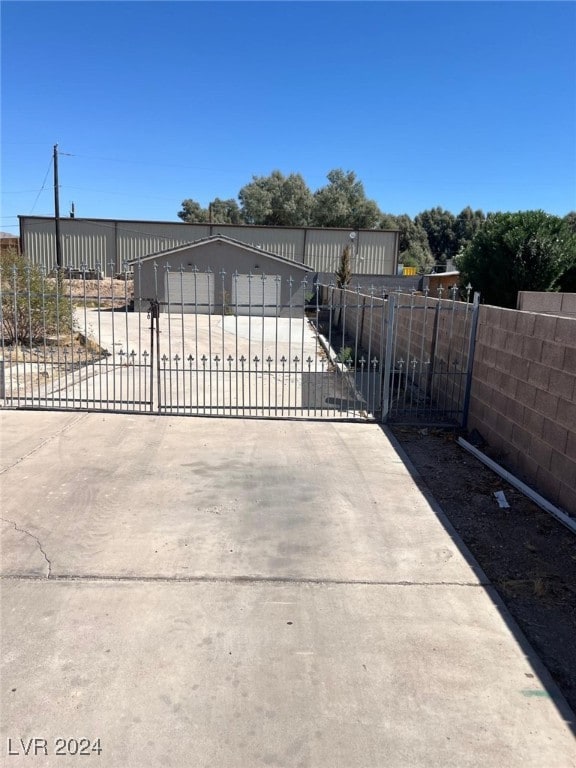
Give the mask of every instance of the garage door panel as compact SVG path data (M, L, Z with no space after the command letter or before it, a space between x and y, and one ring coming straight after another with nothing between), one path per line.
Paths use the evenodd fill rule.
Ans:
M206 273L186 273L174 272L167 275L167 296L170 312L175 313L189 313L208 314L214 311L215 282L214 275Z
M263 280L261 276L239 275L233 279L232 290L232 310L239 315L253 315L276 316L280 301L280 281L274 276L267 275Z

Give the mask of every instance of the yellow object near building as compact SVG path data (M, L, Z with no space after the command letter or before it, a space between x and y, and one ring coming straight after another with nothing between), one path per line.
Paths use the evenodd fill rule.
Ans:
M417 267L408 266L404 266L406 267L403 267L403 275L406 276L413 276L417 274Z

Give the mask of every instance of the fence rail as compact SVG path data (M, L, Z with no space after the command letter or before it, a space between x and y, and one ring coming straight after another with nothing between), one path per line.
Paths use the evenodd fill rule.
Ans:
M463 423L466 417L478 300L473 303L414 294L362 292L271 275L232 275L233 301L214 303L201 294L200 284L209 295L214 272L207 272L205 281L183 279L182 269L173 281L168 265L164 269L165 296L137 296L128 271L119 278L98 279L85 269L80 278L50 277L32 266L0 272L2 318L0 342L0 397L4 407L101 410L184 415L243 416ZM258 290L250 291L251 278L257 279Z

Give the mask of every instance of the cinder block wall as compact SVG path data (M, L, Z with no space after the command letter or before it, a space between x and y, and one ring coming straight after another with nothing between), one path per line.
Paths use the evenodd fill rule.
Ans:
M399 295L397 299L396 320L396 331L393 354L396 365L399 359L404 360L406 373L409 379L417 384L435 402L446 411L456 413L462 409L465 393L468 362L470 326L472 319L472 305L463 302L420 296Z
M576 319L481 305L473 370L468 430L477 429L489 444L491 452L500 463L561 508L576 515ZM364 349L385 350L385 325L382 321L383 300L347 292L333 291L334 305L345 307L345 324L350 335L359 333ZM455 360L466 370L470 314L440 312L436 351L437 364L449 367ZM432 324L426 320L426 312L411 312L407 309L399 311L394 356L407 360L418 356L421 349L429 349ZM402 296L402 304L434 308L439 300L415 296ZM463 397L464 385L451 392L432 391L432 396L453 399L456 408ZM373 319L371 325L365 318L371 315Z
M576 293L546 292L534 292L520 291L518 294L517 309L525 311L547 314L551 314L563 317L569 317L576 318Z
M477 429L488 442L501 464L539 491L552 502L572 513L576 513L576 319L550 316L483 305L480 310L469 414L468 429Z

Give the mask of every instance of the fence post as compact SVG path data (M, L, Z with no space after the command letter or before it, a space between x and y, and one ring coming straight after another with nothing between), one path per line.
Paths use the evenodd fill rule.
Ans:
M390 387L393 362L393 338L395 318L395 297L391 293L384 302L383 311L386 315L386 339L384 369L384 374L382 382L382 416L381 418L383 423L387 422L390 405Z
M156 333L156 341L158 341L159 321L159 303L157 299L152 299L149 304L148 315L150 323L150 410L152 413L154 406L154 374L155 376L154 364L155 352L159 361L159 346L157 342L155 349L155 331ZM159 388L160 377L158 372L158 401L160 401L160 386Z
M477 329L479 318L480 293L475 291L473 302L472 318L470 332L467 366L467 372L465 394L464 399L461 425L463 429L467 429L470 401L474 358L475 352Z

